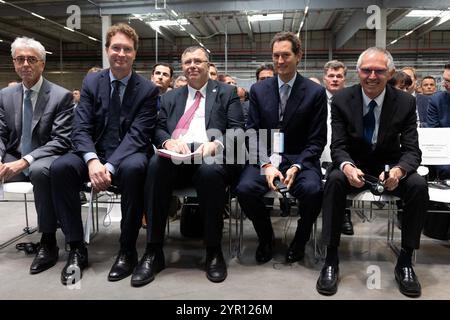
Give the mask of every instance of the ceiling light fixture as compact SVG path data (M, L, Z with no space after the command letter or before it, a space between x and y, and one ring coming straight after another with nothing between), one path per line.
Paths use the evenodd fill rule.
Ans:
M248 16L248 20L251 22L264 21L268 21L283 20L283 13L278 13L280 14L268 14L254 15Z

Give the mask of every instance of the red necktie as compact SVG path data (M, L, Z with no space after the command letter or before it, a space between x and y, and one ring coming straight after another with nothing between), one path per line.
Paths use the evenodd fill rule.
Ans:
M201 92L196 90L195 99L193 103L189 108L183 115L178 122L172 136L175 139L179 138L182 135L186 134L189 128L191 122L194 116L195 112L198 108L199 107L202 96Z

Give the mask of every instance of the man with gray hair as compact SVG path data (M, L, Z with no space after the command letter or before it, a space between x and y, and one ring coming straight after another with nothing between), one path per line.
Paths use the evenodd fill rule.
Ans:
M400 290L404 295L414 297L421 296L421 287L412 266L412 254L414 249L418 249L428 200L428 188L425 179L417 174L416 170L421 162L421 152L418 145L418 136L416 122L416 108L414 96L387 85L395 70L393 59L390 53L382 48L372 47L363 52L358 59L357 68L360 84L340 90L333 97L331 110L332 124L332 132L331 155L333 163L333 169L328 176L324 189L323 210L323 239L327 247L327 255L316 286L319 293L326 295L336 294L339 278L339 268L338 249L347 194L370 188L365 181L381 181L388 193L404 199L404 216L401 229L402 233L401 248L394 274ZM389 172L385 174L385 165L389 166Z
M73 113L72 93L65 89L45 79L42 75L45 65L46 52L42 44L33 39L25 37L19 37L11 44L11 52L16 73L22 80L22 84L2 89L0 95L0 179L6 182L29 181L33 184L39 230L42 234L39 250L30 267L30 274L37 274L55 265L58 259L58 249L55 235L57 227L57 218L54 210L50 187L49 168L53 161L70 149L70 136Z

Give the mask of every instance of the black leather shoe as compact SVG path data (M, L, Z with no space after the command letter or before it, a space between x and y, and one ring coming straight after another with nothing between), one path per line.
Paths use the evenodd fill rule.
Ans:
M39 249L30 267L30 274L36 274L44 271L52 267L57 263L58 259L59 248L55 245L51 246L44 244L42 244Z
M87 267L88 263L88 253L87 248L83 247L84 248L79 248L70 250L68 260L66 264L61 273L61 281L63 285L74 284L79 281L82 277L82 271Z
M134 287L139 287L148 284L154 280L156 274L165 268L165 258L162 250L157 253L145 253L136 267L132 275L131 280L131 285Z
M272 258L272 243L270 242L260 242L258 245L257 250L256 248L255 258L258 263L265 263L271 260Z
M421 286L415 273L411 266L407 267L403 267L395 266L395 278L399 286L399 289L401 293L409 297L419 297L421 294Z
M108 275L108 281L118 281L123 279L131 275L134 269L137 264L138 260L136 251L131 251L120 250L116 259Z
M297 243L299 242L294 239L291 243L286 254L286 262L289 263L293 263L297 261L299 261L303 259L305 255L305 249L304 245L300 245Z
M341 233L347 235L353 235L354 233L353 225L351 219L351 214L350 212L346 210L344 217L343 223L341 229Z
M206 275L209 280L213 282L217 283L221 282L225 280L227 276L227 267L221 250L207 253L206 256Z
M319 293L325 295L330 296L328 295L333 295L337 292L339 276L339 266L325 265L322 269L319 277L317 281L316 288Z

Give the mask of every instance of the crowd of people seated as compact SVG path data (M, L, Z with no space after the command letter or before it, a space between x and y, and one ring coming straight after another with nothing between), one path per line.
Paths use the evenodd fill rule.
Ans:
M229 75L219 73L208 52L201 46L186 47L180 58L183 75L175 79L171 64L160 62L153 66L150 80L138 75L132 67L137 55L139 36L127 23L110 26L106 34L105 50L110 68L93 70L87 74L80 89L67 90L43 78L46 59L46 49L36 40L20 36L10 45L13 63L20 81L0 90L0 177L4 182L29 181L33 184L40 236L40 247L31 264L29 273L36 274L53 267L60 258L56 237L59 224L70 249L66 264L61 272L61 282L65 285L78 282L89 265L88 250L84 242L80 190L88 180L96 193L115 186L121 195L121 222L117 256L108 274L108 281L119 281L131 276L131 285L137 287L148 284L165 268L164 235L174 188L188 184L196 189L203 226L206 277L213 283L227 279L227 265L222 252L223 215L228 187L233 190L244 213L251 221L258 237L255 261L262 264L272 260L275 235L264 195L271 190L276 191L281 182L298 202L299 215L295 234L285 254L286 264L303 261L313 225L322 209L323 217L322 236L327 247L325 262L318 276L316 290L323 295L335 295L339 282L339 249L341 234L354 234L346 194L367 188L366 177L375 176L387 192L403 199L401 251L393 272L400 291L407 296L421 296L421 286L412 266L412 251L419 248L428 197L427 182L415 172L421 161L417 127L450 127L450 64L445 66L443 77L446 91L436 92L436 80L428 75L421 80L421 94L416 94L416 72L411 66L396 72L393 56L386 49L371 47L361 53L357 62L358 84L345 88L347 68L341 61L333 60L324 65L323 86L298 72L303 53L300 38L292 32L279 32L271 40L272 64L261 65L256 71L256 82L249 91L237 86L236 79ZM143 213L146 219L146 248L140 260L136 246ZM326 182L322 183L321 159L325 151L328 155ZM440 177L450 178L450 165L436 168ZM162 151L156 154L154 147L171 152L185 159L179 163ZM246 150L244 161L239 158L239 150Z

